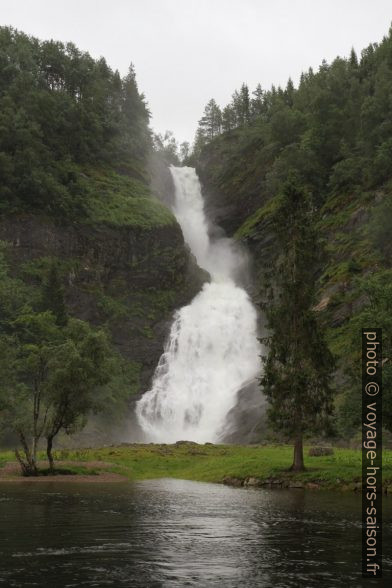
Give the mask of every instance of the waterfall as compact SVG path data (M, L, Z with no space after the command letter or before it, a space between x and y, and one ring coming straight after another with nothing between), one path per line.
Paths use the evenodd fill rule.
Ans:
M175 202L173 211L182 229L186 242L197 259L198 265L208 271L212 282L206 283L190 304L176 311L164 352L161 357L154 376L151 389L143 395L136 407L137 418L148 440L155 442L173 442L183 439L199 442L218 441L227 415L235 405L238 391L260 373L260 346L257 339L257 314L245 290L236 283L236 276L244 264L244 256L233 241L227 238L210 239L200 184L195 169L187 167L171 167L175 190Z

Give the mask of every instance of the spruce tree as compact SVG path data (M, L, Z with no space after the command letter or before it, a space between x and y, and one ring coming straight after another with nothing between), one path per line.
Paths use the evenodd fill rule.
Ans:
M250 102L250 115L251 119L254 119L261 115L265 113L264 100L264 91L259 83L256 88L252 93L254 97Z
M211 99L207 104L205 108L203 117L199 120L199 127L201 131L207 140L211 140L216 136L220 134L222 129L222 114L220 108L214 99Z
M316 237L314 212L308 195L301 187L297 178L292 175L285 185L272 219L278 250L277 258L273 268L266 271L265 297L262 306L267 319L268 336L261 339L268 354L263 358L264 368L261 384L269 405L269 416L273 428L294 442L294 458L291 470L298 471L304 470L303 447L304 434L315 432L319 434L327 428L328 416L332 413L333 399L330 383L333 359L327 347L314 310L317 257L321 249Z

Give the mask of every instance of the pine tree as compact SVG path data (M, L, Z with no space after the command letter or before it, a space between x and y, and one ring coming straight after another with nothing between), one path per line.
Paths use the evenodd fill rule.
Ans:
M286 103L291 107L293 106L293 101L295 90L293 82L291 78L289 78L284 94Z
M264 105L264 93L262 88L259 83L253 93L254 98L251 99L250 106L250 114L252 120L263 114L265 110Z
M304 469L303 450L303 435L328 428L328 417L332 411L332 395L330 384L333 359L324 341L323 334L314 312L316 271L315 267L320 246L317 241L314 225L314 215L309 198L294 175L287 182L272 220L278 247L278 256L273 269L266 272L267 284L265 290L266 296L262 305L266 316L269 335L261 340L268 353L264 359L264 372L261 383L269 404L269 417L275 429L294 441L294 459L291 469L298 472Z
M244 125L249 123L250 119L250 102L249 89L248 87L244 82L241 87L240 93L242 113L242 124Z
M243 83L239 92L237 90L233 93L232 98L231 107L235 114L236 126L244 126L250 122L250 112L251 114L250 106L251 106L250 102L249 89L247 85Z
M68 321L68 317L64 297L64 289L62 285L57 266L55 263L52 263L49 269L47 278L43 285L42 292L42 309L51 311L55 317L55 321L58 326L65 326Z
M222 125L222 116L220 108L214 99L211 99L208 103L205 108L203 117L199 120L199 127L204 135L208 140L212 140L213 138L221 133Z
M228 106L225 106L222 112L222 128L223 132L228 132L232 130L236 127L236 118L235 113L231 105L226 105Z

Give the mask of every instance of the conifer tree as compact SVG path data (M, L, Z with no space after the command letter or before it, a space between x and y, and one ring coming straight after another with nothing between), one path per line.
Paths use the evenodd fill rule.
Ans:
M249 90L248 86L244 83L243 82L240 92L242 116L242 124L248 124L250 120L250 101Z
M323 334L314 310L317 254L320 250L314 226L314 215L309 197L301 187L296 177L291 175L285 186L272 220L278 247L278 255L272 271L266 271L267 284L265 290L265 298L262 306L267 319L269 335L261 340L266 347L267 355L264 359L264 373L260 381L269 404L269 417L275 429L294 441L294 458L291 470L298 471L304 470L303 447L303 438L305 434L314 432L321 433L323 429L327 430L328 417L332 412L332 394L330 386L333 359L324 341Z
M236 127L236 120L235 113L231 105L228 105L223 109L222 114L222 128L223 132L228 132L232 130Z
M265 110L264 105L264 93L260 83L252 93L254 97L251 99L250 106L250 114L252 120L263 114L264 110Z
M211 99L208 103L205 108L203 117L199 120L199 127L204 135L208 140L212 140L213 138L221 133L222 121L222 116L220 108L214 99Z

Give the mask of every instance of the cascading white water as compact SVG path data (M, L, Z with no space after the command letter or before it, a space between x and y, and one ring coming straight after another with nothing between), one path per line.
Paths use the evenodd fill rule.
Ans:
M255 378L260 370L260 346L257 339L257 314L245 290L236 284L234 277L245 260L231 239L223 238L210 241L199 180L194 169L187 167L177 168L172 166L171 171L175 187L175 203L173 211L183 231L184 237L196 258L199 265L210 273L211 282L204 285L201 291L189 304L176 312L169 337L155 373L151 389L143 395L136 408L137 418L147 438L155 442L173 442L184 439L200 442L217 441L228 413L236 404L237 392L248 382Z

